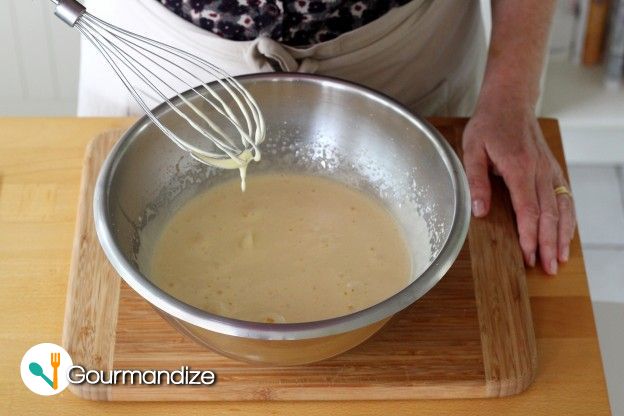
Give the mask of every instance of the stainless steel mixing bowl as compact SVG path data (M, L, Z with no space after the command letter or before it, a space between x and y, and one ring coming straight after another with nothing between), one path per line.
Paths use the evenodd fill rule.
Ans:
M148 265L153 244L164 222L187 200L210 186L238 175L237 171L220 170L200 164L178 149L145 116L133 125L114 148L101 170L94 196L94 211L97 234L108 259L122 278L141 296L157 308L177 329L219 352L241 360L285 365L313 362L341 353L362 342L382 327L388 319L423 296L442 278L458 255L466 236L470 217L470 207L467 181L459 160L441 135L429 124L389 98L366 88L338 80L316 76L284 73L252 75L238 78L258 101L267 123L267 140L262 146L262 161L249 167L250 176L263 172L284 171L324 176L364 191L382 202L402 226L409 250L416 257L420 249L410 227L419 215L425 218L429 232L432 254L428 266L415 270L409 286L382 302L352 314L322 321L282 324L247 322L214 315L191 306L169 295L150 282ZM181 125L181 119L173 115L168 107L162 106L155 110L160 118L183 137L194 137L192 130Z

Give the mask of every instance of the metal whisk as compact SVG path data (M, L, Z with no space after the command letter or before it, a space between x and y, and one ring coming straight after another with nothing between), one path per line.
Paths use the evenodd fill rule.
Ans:
M260 160L258 145L264 140L266 130L263 117L257 104L249 92L234 78L218 67L205 60L185 51L114 26L88 13L83 5L75 0L51 0L56 6L55 14L67 24L78 29L85 38L102 54L144 112L162 132L181 148L189 152L193 157L202 162L225 168L244 168L250 160ZM209 139L214 145L209 150L199 147L180 137L185 132L175 132L166 126L146 104L146 99L164 102L180 117L186 122L184 130L189 126L203 138ZM219 93L208 85L212 80L214 87L221 86ZM207 107L210 116L198 108ZM180 89L190 90L188 94L179 93Z

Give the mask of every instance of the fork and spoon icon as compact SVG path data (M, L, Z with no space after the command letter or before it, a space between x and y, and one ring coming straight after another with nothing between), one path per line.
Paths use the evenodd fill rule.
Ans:
M52 380L44 374L43 370L40 364L36 362L30 362L29 367L30 372L34 375L42 378L52 389L56 390L58 387L58 368L60 365L60 353L51 353L51 365L53 368L53 375Z

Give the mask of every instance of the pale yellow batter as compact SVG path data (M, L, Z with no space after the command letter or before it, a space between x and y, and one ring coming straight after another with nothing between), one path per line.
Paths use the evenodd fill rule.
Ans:
M248 179L247 191L241 194L239 181L233 180L215 187L191 200L178 211L167 224L155 246L150 274L155 284L182 301L216 314L250 321L269 322L304 322L340 316L368 307L394 294L406 286L410 280L411 263L401 232L391 215L377 202L365 195L336 182L313 176L272 174L254 176Z

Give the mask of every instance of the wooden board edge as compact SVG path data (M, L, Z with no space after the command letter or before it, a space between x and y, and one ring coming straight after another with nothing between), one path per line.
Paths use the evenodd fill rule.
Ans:
M62 338L62 345L72 358L74 364L83 366L87 369L105 370L112 369L114 352L114 344L109 337L115 337L117 321L120 284L120 278L106 270L99 270L94 267L102 260L107 261L103 252L87 252L88 247L99 247L94 228L92 208L93 187L105 156L121 134L121 130L113 130L101 134L93 138L86 148L83 166L69 274ZM70 384L68 389L78 397L93 400L111 400L111 387L103 385L90 385L85 383L80 385ZM88 267L80 267L86 263Z
M114 401L131 402L152 402L175 401L208 402L230 402L267 401L272 402L295 401L364 401L371 400L380 401L407 400L487 398L481 382L451 382L434 386L421 385L417 386L350 386L323 387L319 389L310 386L298 387L282 387L270 386L248 389L242 383L238 390L230 390L226 392L220 392L212 387L161 386L156 395L152 386L129 386L117 385L114 389Z
M510 202L504 183L498 178L491 178L493 193L490 213L486 219L473 219L468 238L471 252L480 252L483 259L488 259L488 264L473 261L472 267L486 378L486 393L488 397L501 397L518 394L525 390L534 380L537 370L537 347L534 330L524 264L511 211ZM490 241L478 235L492 235ZM507 253L507 257L501 258L501 253Z
M533 381L537 372L537 347L532 317L524 263L515 227L515 220L508 191L503 181L499 178L491 178L492 190L492 201L489 215L484 219L472 218L468 235L468 242L471 252L478 252L482 254L480 258L488 259L488 264L495 264L493 268L472 259L472 267L474 286L481 337L485 374L484 397L502 397L522 393ZM432 118L428 120L436 126L453 128L458 139L450 142L460 159L463 160L462 135L463 125L468 122L469 118L457 119L452 123L443 118ZM559 129L557 119L539 119L540 126ZM509 258L500 259L500 253L511 253ZM488 241L479 235L491 235L495 237Z
M561 134L559 122L557 119L549 118L540 118L539 123L545 138L551 148L556 146L553 152L562 169L565 179L570 183L568 168L565 162L565 149L561 140ZM560 153L561 157L557 157ZM556 137L560 140L555 140Z

